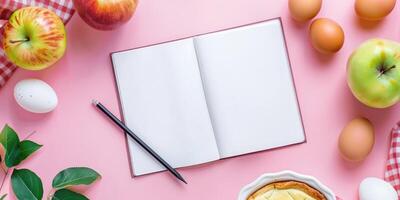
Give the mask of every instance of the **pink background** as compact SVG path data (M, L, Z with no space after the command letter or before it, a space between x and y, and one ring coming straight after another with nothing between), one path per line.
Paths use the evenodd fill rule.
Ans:
M318 53L310 46L308 35L308 23L299 24L290 19L287 7L287 0L173 0L163 1L141 0L134 19L120 29L109 32L101 32L88 27L76 14L67 26L68 36L68 48L65 57L52 68L39 72L18 71L0 92L0 127L7 122L20 133L26 134L34 130L38 132L31 138L44 145L42 149L23 163L21 167L30 168L42 177L47 194L53 177L59 170L72 166L89 166L101 173L103 178L89 189L84 189L85 194L92 199L205 199L235 199L241 187L265 172L274 172L288 169L315 176L345 200L357 199L357 190L359 182L367 176L383 177L384 168L388 150L390 129L399 118L400 107L396 106L390 109L378 110L367 108L354 99L346 85L345 74L347 57L363 41L371 37L399 38L398 21L398 6L385 20L375 24L363 24L357 18L353 10L353 1L346 0L324 1L322 9L318 17L327 17L336 20L343 26L346 36L345 45L340 52L332 56L325 56ZM184 185L176 182L167 172L131 179L125 144L125 139L120 130L110 123L91 106L91 100L95 98L101 101L115 113L119 114L117 98L112 70L109 57L109 52L161 42L273 18L278 16L282 17L306 132L308 143L290 147L243 156L179 170L190 184ZM349 164L340 158L337 147L337 138L342 128L348 121L357 116L365 116L372 121L376 129L376 143L372 153L362 164ZM55 111L50 114L42 115L30 114L18 107L13 98L13 88L17 81L33 77L40 78L51 84L59 95L59 105ZM2 193L11 191L6 188Z

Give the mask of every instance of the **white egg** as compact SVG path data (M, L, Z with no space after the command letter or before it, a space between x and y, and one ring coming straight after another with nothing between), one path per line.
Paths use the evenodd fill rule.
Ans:
M359 196L360 200L398 200L397 194L394 188L388 183L378 178L369 177L369 178L364 179L361 183L359 189Z
M56 107L58 103L58 99L56 94L53 88L45 82L41 80L37 79L27 79L25 80L19 81L16 85L14 89L14 96L17 102L21 107L30 112L37 113L47 113L53 111Z

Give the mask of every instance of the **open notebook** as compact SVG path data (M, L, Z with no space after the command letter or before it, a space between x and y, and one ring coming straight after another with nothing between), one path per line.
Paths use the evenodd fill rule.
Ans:
M131 50L111 53L125 124L174 167L183 167L268 149L304 142L305 138L283 34L280 20L277 19L223 31ZM141 175L165 170L162 166L138 145L132 140L128 140L134 175Z

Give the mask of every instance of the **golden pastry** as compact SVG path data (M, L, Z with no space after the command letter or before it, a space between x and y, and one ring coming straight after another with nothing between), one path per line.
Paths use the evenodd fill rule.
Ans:
M268 184L258 190L248 197L247 200L327 200L325 196L320 192L312 187L304 183L296 181L282 181Z

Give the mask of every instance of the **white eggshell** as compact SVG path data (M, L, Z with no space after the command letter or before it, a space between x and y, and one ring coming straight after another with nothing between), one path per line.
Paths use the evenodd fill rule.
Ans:
M46 113L51 111L55 109L58 103L58 99L56 94L53 88L45 82L38 79L27 79L21 81L17 83L14 89L14 96L18 104L23 108L28 111L35 113Z
M364 179L361 183L359 189L359 196L360 200L398 200L396 191L394 189L390 184L378 178L369 177L369 178Z

